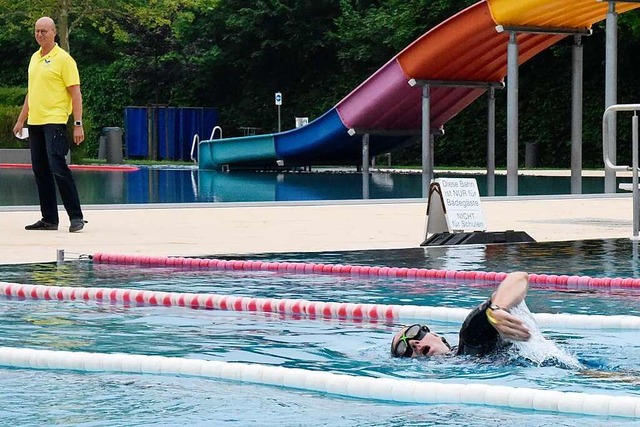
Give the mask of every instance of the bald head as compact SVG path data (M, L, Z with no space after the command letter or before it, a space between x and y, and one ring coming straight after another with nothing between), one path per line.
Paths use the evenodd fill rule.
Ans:
M53 19L49 17L42 17L37 20L35 24L36 28L41 28L51 30L55 30L55 23Z

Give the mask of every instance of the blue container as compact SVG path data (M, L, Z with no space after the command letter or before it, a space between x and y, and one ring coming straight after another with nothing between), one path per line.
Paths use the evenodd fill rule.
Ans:
M177 120L176 116L177 108L173 107L160 107L156 109L156 113L158 126L158 154L160 159L169 160L181 159L176 149L176 125Z
M125 154L127 158L137 157L144 158L148 158L149 154L148 149L147 107L125 107Z
M191 148L194 135L198 134L201 140L209 138L213 129L218 123L218 113L212 108L178 107L152 106L150 107L125 107L125 151L127 157L154 158L165 160L190 160Z

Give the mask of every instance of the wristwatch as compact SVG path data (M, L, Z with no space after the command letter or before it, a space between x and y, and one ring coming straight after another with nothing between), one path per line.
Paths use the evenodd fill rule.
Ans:
M74 126L82 126L82 121L78 120L74 121Z
M493 311L500 310L504 310L501 307L496 304L491 304L489 307L490 310Z

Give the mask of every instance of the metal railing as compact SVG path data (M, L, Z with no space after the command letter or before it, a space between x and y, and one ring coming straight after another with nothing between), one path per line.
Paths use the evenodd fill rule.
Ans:
M192 145L190 153L190 157L191 159L194 163L198 163L198 161L196 157L194 155L195 151L195 147L199 144L199 135L197 134L195 134L193 138Z
M194 163L198 163L198 161L196 157L195 156L195 150L197 146L198 146L200 141L199 136L198 134L195 134L193 138L192 145L190 153L190 157L191 159ZM219 126L215 126L212 130L209 140L213 140L217 131L219 131L220 137L218 138L222 139L223 135L222 134L222 128Z
M603 158L605 167L605 171L632 171L633 210L633 238L638 238L640 229L640 192L638 178L638 116L637 114L640 109L640 104L619 104L608 107L603 114ZM613 122L613 118L618 111L632 111L634 114L632 118L632 166L621 166L615 164L615 160L610 158L611 148L609 138L609 122Z

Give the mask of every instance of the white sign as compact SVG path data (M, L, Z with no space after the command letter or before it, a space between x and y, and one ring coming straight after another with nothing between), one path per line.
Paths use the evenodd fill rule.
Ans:
M275 105L278 106L282 105L282 93L278 92L276 92L275 95Z
M426 234L446 232L486 231L485 221L476 180L469 178L440 178L430 185L427 213L428 213Z
M453 231L486 231L485 219L480 200L480 196L476 180L471 178L440 178L435 180L440 187L443 199L448 226Z
M302 127L308 124L309 122L308 117L295 117L295 127L298 128Z

